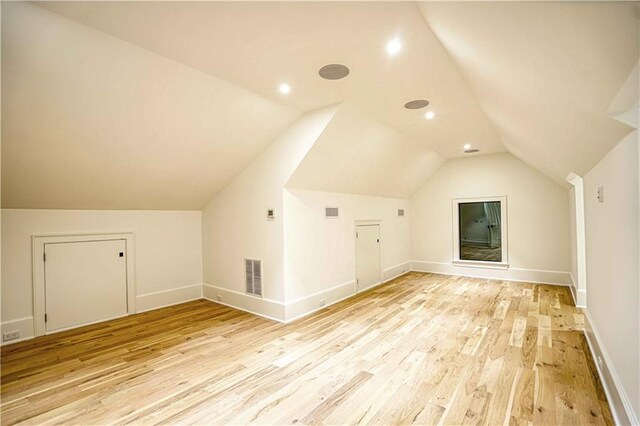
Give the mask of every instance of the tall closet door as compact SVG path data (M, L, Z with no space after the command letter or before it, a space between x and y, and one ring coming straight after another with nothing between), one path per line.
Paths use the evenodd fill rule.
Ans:
M355 260L356 268L356 287L358 293L381 282L380 242L380 225L360 225L356 227L356 256Z
M116 240L86 241L45 244L45 282L46 332L54 332L127 315L127 294L126 241L122 239Z

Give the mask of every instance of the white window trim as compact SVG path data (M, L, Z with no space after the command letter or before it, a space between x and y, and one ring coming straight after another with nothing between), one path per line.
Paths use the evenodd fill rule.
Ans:
M452 200L453 228L453 259L452 264L458 266L482 268L495 269L509 269L508 256L508 229L507 200L507 196L497 196L494 197L458 198ZM502 262L479 261L471 260L464 260L460 259L459 233L459 204L470 203L478 203L481 202L501 202L501 234Z

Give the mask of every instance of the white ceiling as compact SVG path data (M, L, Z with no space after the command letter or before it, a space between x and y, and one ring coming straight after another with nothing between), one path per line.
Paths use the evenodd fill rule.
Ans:
M403 134L360 113L358 109L346 103L340 106L335 115L289 180L286 186L291 188L408 199L444 163L444 158L435 152L408 138Z
M402 2L188 2L41 2L41 6L169 58L243 87L285 105L305 112L343 101L349 102L377 120L393 127L446 157L461 156L464 143L480 145L485 153L505 151L497 134L487 119L449 56L425 23L415 3ZM317 76L320 67L331 63L343 63L351 69L351 74L342 81L326 81ZM403 108L404 103L417 98L428 99L437 115L436 121L424 120L424 111L409 111ZM386 43L396 37L402 40L403 50L390 58L385 49ZM277 91L280 82L287 82L293 89L287 97Z
M570 171L584 174L631 129L609 115L617 94L638 60L638 3L540 2L343 2L84 2L2 3L2 207L47 208L200 209L303 112L340 102L345 104L291 180L292 186L376 195L410 196L418 180L425 179L442 160L462 155L462 145L470 143L485 153L508 151L560 183ZM344 81L326 81L316 75L319 68L327 63L345 63L352 71ZM424 111L406 111L402 104L416 98L428 99L437 116L431 122L423 118ZM395 36L403 42L402 51L389 57L384 45ZM346 159L362 158L364 149L370 152L362 166L348 171ZM328 168L334 178L320 175L322 158L332 158ZM285 97L276 91L282 81L292 85L291 93Z
M460 3L426 2L418 5L429 26L441 41L464 75L486 114L497 129L506 148L513 154L559 182L563 182L570 171L583 175L632 129L608 116L609 106L639 59L639 2L470 2Z
M2 205L6 208L131 209L201 209L280 133L300 115L297 111L259 96L249 91L66 19L31 4L4 2L2 6Z

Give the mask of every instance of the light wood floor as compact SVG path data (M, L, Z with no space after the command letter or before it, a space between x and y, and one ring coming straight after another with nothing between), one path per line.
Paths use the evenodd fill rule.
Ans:
M581 332L583 316L575 309L567 288L427 274L413 273L286 326L206 301L192 302L12 345L2 349L2 424L33 423L98 424L116 423L285 424L299 423L438 424L612 424L612 418Z

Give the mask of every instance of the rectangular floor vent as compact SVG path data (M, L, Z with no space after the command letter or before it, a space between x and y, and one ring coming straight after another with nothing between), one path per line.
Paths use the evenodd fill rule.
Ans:
M246 285L246 293L262 297L262 273L261 260L251 259L245 259Z
M338 218L339 212L338 208L336 207L326 207L325 210L325 217L328 218Z

